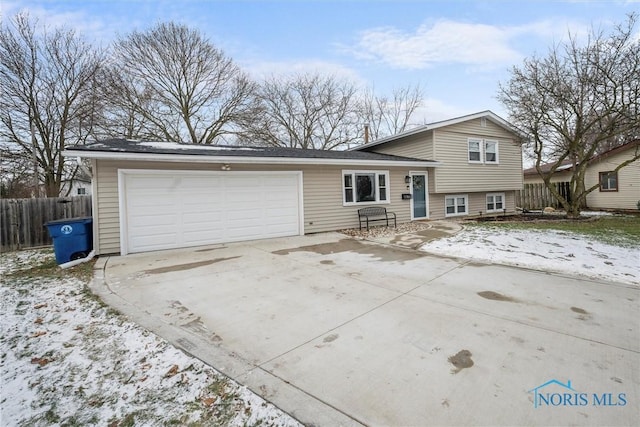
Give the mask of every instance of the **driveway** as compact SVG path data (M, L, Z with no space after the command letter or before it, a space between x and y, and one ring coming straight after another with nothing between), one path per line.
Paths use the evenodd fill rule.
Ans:
M592 281L534 271L434 256L394 246L351 239L337 232L99 259L93 288L104 300L139 323L245 385L308 425L637 425L639 418L640 365L639 290L630 286Z

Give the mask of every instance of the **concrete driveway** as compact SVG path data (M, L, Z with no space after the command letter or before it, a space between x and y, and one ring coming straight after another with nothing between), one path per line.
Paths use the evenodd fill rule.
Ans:
M331 233L99 259L94 289L104 300L139 323L245 385L308 425L638 425L640 410L640 327L638 318L640 291L636 288L533 271L431 256L409 249L351 239L337 233Z

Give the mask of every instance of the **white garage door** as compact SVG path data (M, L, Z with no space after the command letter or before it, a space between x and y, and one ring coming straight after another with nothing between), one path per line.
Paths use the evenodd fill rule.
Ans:
M121 171L121 192L124 196L124 210L121 227L123 240L122 249L123 254L128 253L177 248L219 243L288 236L300 234L301 221L300 202L300 172L255 173L243 172L155 172Z

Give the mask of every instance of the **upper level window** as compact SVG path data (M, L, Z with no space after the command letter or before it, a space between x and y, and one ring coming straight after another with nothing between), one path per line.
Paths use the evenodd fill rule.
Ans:
M468 139L468 162L474 162L478 163L482 162L482 140L478 139Z
M85 195L86 193L86 189L81 187L79 188L77 188L77 195Z
M389 175L388 171L343 171L343 204L371 203L389 203L389 188L388 190Z
M498 141L494 140L489 140L477 138L468 138L468 163L498 164L499 160Z
M490 140L485 140L485 163L498 163L498 142Z
M617 172L599 172L600 191L618 191L618 181Z

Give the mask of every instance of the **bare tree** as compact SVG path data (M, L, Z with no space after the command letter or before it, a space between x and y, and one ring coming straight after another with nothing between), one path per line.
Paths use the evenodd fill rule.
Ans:
M298 74L283 78L272 77L265 80L259 89L257 97L261 106L261 112L244 123L243 142L309 149L320 149L327 150L345 147L359 140L362 133L358 126L357 90L355 85L349 81L339 79L333 76L322 76L318 74Z
M234 124L251 112L255 85L235 64L196 30L173 23L161 23L145 32L134 32L116 42L113 48L112 66L108 78L110 98L107 117L112 124L117 123L127 136L135 137L140 135L168 141L213 144L226 135L234 133Z
M385 136L394 135L405 131L410 123L411 118L417 109L423 105L424 99L424 90L418 85L414 86L410 86L395 88L392 92L391 97L385 96L377 96L372 88L367 90L364 95L361 108L362 121L368 125L371 139L377 139Z
M593 30L582 46L575 37L570 37L570 41L551 50L546 57L527 59L521 67L513 67L510 81L500 85L498 97L508 110L510 118L515 125L530 135L536 168L552 194L563 206L570 218L579 216L581 207L585 204L587 194L597 189L597 184L586 189L584 179L588 162L605 142L615 140L625 135L637 135L640 128L640 40L633 38L637 15L631 13L625 25L618 25L610 36ZM570 181L572 200L566 200L551 183L552 174L566 161L572 164L572 175ZM617 166L616 171L640 158L640 153L636 151L635 156ZM549 171L543 171L542 165L549 161Z
M37 185L34 184L33 166L30 161L26 161L20 152L3 149L0 152L0 197L5 198L27 198L31 197L37 193Z
M0 127L1 147L28 161L33 158L37 162L38 180L44 187L46 196L59 196L63 181L73 178L76 168L66 162L61 153L65 146L84 142L90 133L95 111L93 102L95 78L102 64L103 56L73 31L62 28L38 31L37 22L31 20L28 14L19 14L0 27Z

